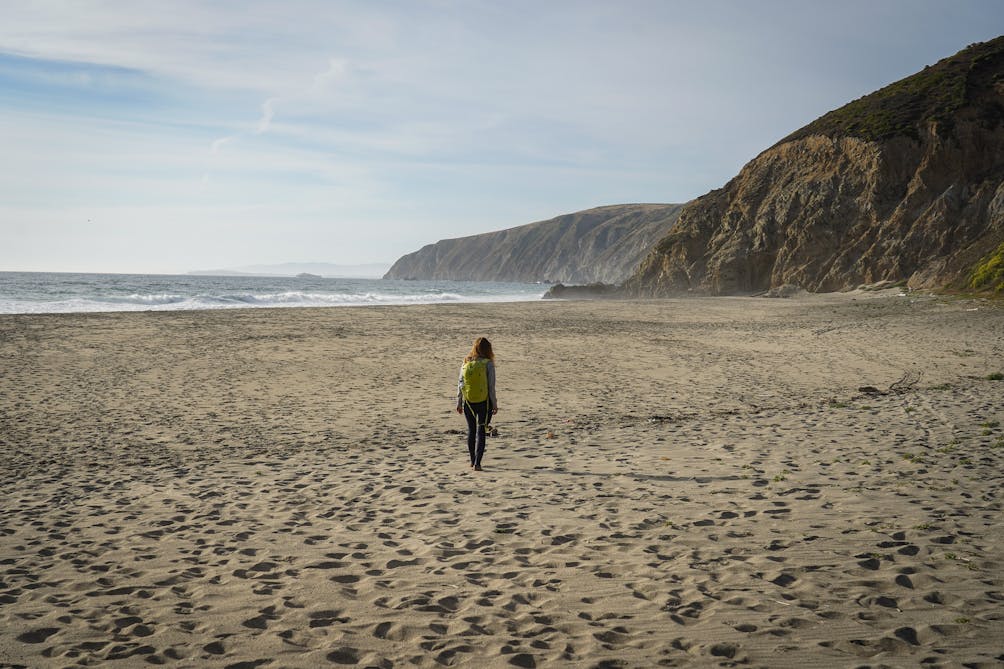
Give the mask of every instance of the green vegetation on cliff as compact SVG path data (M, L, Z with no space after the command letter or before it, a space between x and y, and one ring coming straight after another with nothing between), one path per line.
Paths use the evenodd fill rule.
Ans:
M978 92L985 89L984 77L990 77L992 86L1004 86L1004 80L999 73L1004 56L1004 36L987 42L976 44L917 73L852 102L823 116L779 142L783 143L814 135L822 135L831 137L852 136L871 141L877 141L896 136L907 136L918 138L925 124L934 120L942 133L950 129L956 114L965 107L973 107L976 114L992 125L1004 120L1004 110L994 100L980 99Z
M970 278L969 287L978 290L1000 292L1004 291L1004 243L1001 243L994 251L977 263Z

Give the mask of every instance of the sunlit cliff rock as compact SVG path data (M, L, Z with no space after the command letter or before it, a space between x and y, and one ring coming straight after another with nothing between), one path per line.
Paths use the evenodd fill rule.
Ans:
M986 271L1004 244L1004 37L973 46L920 72L825 115L757 156L730 182L685 206L671 232L659 241L624 287L629 295L660 296L687 293L716 294L752 294L783 286L796 286L811 291L837 291L884 280L903 281L913 288L999 289L1004 280L1000 272Z

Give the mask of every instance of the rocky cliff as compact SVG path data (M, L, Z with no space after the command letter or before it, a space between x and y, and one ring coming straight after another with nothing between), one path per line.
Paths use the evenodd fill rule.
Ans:
M1003 37L971 47L918 73L827 114L759 155L725 186L693 201L684 209L672 231L659 242L624 286L629 295L660 296L692 292L708 294L751 294L790 284L811 291L837 291L883 280L906 281L910 287L999 290L1004 280L999 265L1004 242L1004 41Z
M656 242L671 229L682 207L676 204L628 204L599 207L505 230L437 242L399 259L383 277L395 279L440 279L494 281L589 283L621 283L631 274Z

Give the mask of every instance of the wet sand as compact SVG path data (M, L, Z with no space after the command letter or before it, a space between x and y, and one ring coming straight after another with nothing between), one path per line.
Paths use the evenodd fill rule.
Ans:
M750 298L0 317L0 666L359 667L945 666L1002 666L1004 629L1004 380L989 378L1004 371L1004 305L886 291L775 300ZM453 412L457 370L475 335L491 338L498 356L499 436L489 440L483 473L468 469L463 419Z

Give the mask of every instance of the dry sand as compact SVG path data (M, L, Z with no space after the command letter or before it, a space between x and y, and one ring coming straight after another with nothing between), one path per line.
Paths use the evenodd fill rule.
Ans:
M789 300L728 299L0 317L0 666L46 667L167 665L181 667L685 666L1001 666L1004 661L1004 468L1004 382L987 377L1004 369L1004 309L1000 303L885 293L803 297ZM490 336L498 354L499 436L489 440L484 473L469 471L462 419L453 412L457 369L474 336Z

